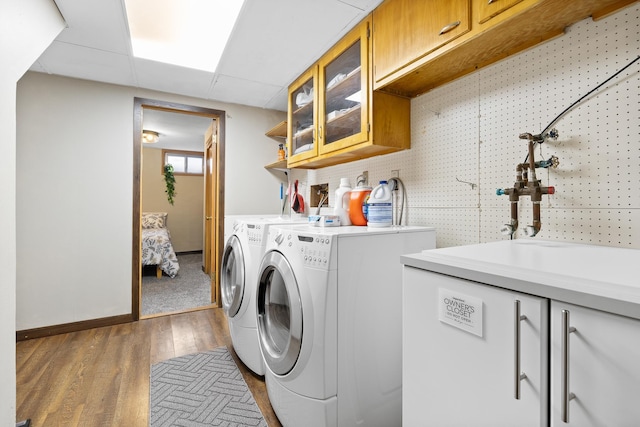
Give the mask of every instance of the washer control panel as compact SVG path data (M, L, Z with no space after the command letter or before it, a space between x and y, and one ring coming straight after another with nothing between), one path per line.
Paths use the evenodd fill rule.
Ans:
M245 226L249 244L256 245L261 245L264 238L265 226L266 225L262 224L246 223Z

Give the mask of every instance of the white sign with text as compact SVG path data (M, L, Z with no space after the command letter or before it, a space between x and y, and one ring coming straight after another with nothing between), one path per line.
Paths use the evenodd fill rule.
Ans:
M483 301L478 298L462 294L447 289L439 288L439 320L453 326L481 337L483 336Z

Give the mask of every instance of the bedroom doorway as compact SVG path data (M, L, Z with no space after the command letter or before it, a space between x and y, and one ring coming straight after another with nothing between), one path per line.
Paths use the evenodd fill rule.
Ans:
M219 285L217 272L223 245L223 224L224 134L225 115L224 111L147 99L135 98L134 113L134 151L132 279L132 312L134 319L204 308L219 305ZM185 155L185 167L198 176L191 176L178 166L174 172L176 180L176 193L173 206L168 203L162 171L168 154L173 162ZM148 221L152 213L164 214L167 227L172 229L168 245L159 240L150 240L149 231L153 237L159 230L147 230L158 226L157 221ZM157 139L167 145L178 144L177 147L165 148L160 142L155 150L142 143L143 130L159 134ZM192 145L180 147L178 135L199 132L198 144L193 145L194 134L190 136ZM171 250L174 245L182 274L172 271ZM157 276L144 265L157 262L160 256L164 257ZM176 286L188 282L191 287L181 290ZM151 199L145 196L145 192L153 192ZM150 258L150 247L157 251ZM184 130L180 132L180 126L187 126ZM199 166L201 170L192 167L187 165ZM183 206L191 202L191 208ZM161 125L162 119L168 123ZM157 305L150 309L149 304ZM157 182L153 188L152 181Z

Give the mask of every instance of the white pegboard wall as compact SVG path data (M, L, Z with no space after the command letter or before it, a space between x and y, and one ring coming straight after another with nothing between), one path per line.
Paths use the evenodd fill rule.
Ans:
M436 228L436 247L446 247L477 243L479 234L479 221L477 208L433 208L429 209L421 208L410 208L408 214L408 223L412 225L417 225L432 226Z
M478 156L479 108L477 100L478 89L478 80L475 74L459 80L456 85L448 85L435 89L429 97L418 97L412 103L412 148L407 157L421 160L414 167L418 172L418 186L412 185L412 205L425 208L434 207L478 207L478 190L457 180L478 184Z
M496 196L495 189L512 187L515 180L515 167L527 156L527 142L518 138L519 133L539 133L562 111L640 54L640 5L636 3L600 21L584 20L568 28L565 35L492 65L412 100L412 149L407 151L314 171L314 183L329 182L332 207L333 193L343 175L354 181L356 176L367 169L372 185L391 176L391 171L397 169L407 189L407 218L410 225L434 225L438 230L438 247L451 246L504 239L498 228L510 219L509 202L507 196ZM537 238L640 249L640 63L639 61L563 116L555 126L561 132L558 141L548 141L535 149L536 160L547 159L553 154L560 158L560 167L554 170L536 170L541 183L556 187L556 195L544 197L542 204L542 230ZM531 204L527 196L519 204L519 220L523 226L531 223ZM455 177L478 185L474 188L456 181Z
M558 170L536 171L543 184L556 187L556 194L543 199L542 219L543 231L538 237L562 240L571 240L612 246L639 247L640 241L633 242L633 223L618 230L603 225L605 219L615 222L616 218L626 216L629 208L640 209L640 190L635 183L640 182L640 155L639 85L640 67L634 65L565 114L556 124L561 136L557 142L550 141L535 149L537 161L553 154L561 158ZM624 66L637 55L640 48L638 24L638 6L599 22L585 20L569 28L565 36L496 65L515 81L530 81L531 73L539 73L541 82L537 85L541 96L531 97L526 85L494 100L488 98L480 103L488 111L482 115L482 159L499 158L501 151L513 153L512 147L519 144L521 161L526 157L526 142L515 139L520 132L539 133L563 110ZM532 128L517 128L508 124L505 130L514 136L510 146L507 139L493 145L484 143L493 127L507 123L488 113L497 103L516 104L515 96L528 100L526 108L533 120L528 123ZM498 166L480 170L481 182L498 187L511 187L515 178L515 161L510 168ZM509 218L507 196L498 197L484 192L481 197L482 207L504 207L503 223ZM520 224L531 224L531 204L526 198L520 202ZM499 84L491 73L482 72L483 95ZM514 122L524 126L526 121L514 109ZM481 233L484 240L490 240L495 235L483 227ZM561 222L550 222L561 211L567 212ZM483 215L482 222L492 224L500 222ZM512 177L500 185L500 177L510 173ZM521 64L532 64L526 71L519 72ZM603 230L611 230L611 239L602 236ZM517 87L514 81L506 83L510 87ZM572 212L582 212L578 218Z
M628 209L611 210L607 209L571 209L543 208L541 220L542 227L536 239L554 240L578 243L629 248L638 247L638 242L634 240L634 230L640 222L640 210ZM484 208L481 212L480 224L481 243L508 239L509 237L500 234L499 229L509 218L509 213L500 208ZM520 225L531 224L531 209L520 210ZM522 226L516 234L516 238L525 238Z

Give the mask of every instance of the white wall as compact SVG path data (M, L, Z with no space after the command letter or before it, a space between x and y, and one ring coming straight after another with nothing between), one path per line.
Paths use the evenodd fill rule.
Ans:
M132 166L133 102L135 96L227 111L226 132L226 213L279 212L279 181L262 167L270 161L278 146L263 133L283 119L283 113L230 104L224 104L162 93L29 72L19 82L17 94L17 217L17 330L28 329L131 313Z
M437 227L437 246L443 247L507 239L498 231L511 218L508 196L496 196L496 189L513 187L516 167L527 156L527 143L517 138L521 132L539 133L564 109L638 56L640 49L640 7L637 3L601 21L584 20L569 28L563 36L478 71L412 100L412 148L407 151L310 172L303 178L306 186L325 182L330 184L330 205L341 177L349 177L353 186L358 174L368 169L371 184L392 177L392 170L398 170L407 190L406 220L413 225L431 225ZM556 195L542 198L542 229L536 238L640 249L640 61L562 117L556 126L561 135L557 142L549 141L535 150L536 160L547 159L552 155L560 157L559 169L537 171L543 185L555 185ZM519 213L521 228L531 223L531 205L528 198L521 198ZM476 184L475 189L455 178Z
M167 212L167 226L170 232L172 244L175 252L202 251L204 246L203 230L204 216L204 176L175 175L175 180L176 195L173 206L167 201L166 184L164 179L162 149L151 148L143 146L141 179L142 183L142 212ZM204 146L204 139L201 144Z
M14 425L16 421L15 357L16 295L16 109L16 82L65 26L52 0L42 0L25 2L21 0L5 0L0 5L0 55L3 64L0 68L0 155L0 181L3 185L2 198L0 205L0 375L2 379L0 386L0 425Z

